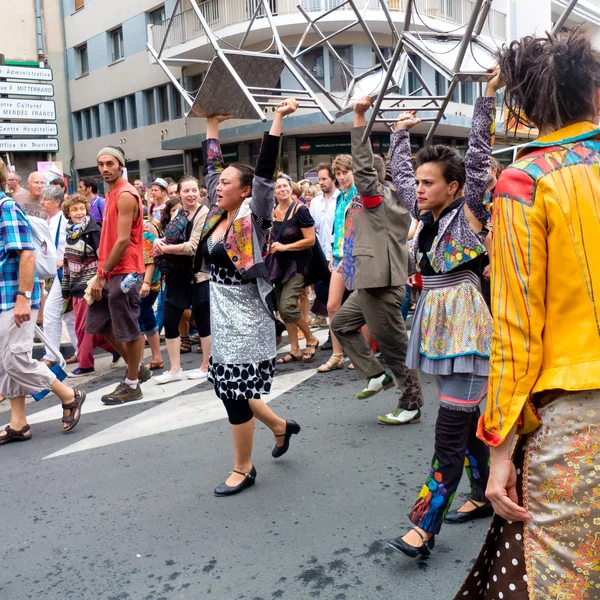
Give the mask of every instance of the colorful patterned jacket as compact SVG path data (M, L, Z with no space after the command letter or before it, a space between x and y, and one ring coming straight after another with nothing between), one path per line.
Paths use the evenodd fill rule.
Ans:
M446 273L484 253L483 237L472 229L465 213L464 204L468 207L477 220L486 225L487 219L484 201L488 180L488 171L490 163L491 141L495 124L494 118L495 110L494 98L481 97L476 100L469 139L468 150L465 157L466 179L464 190L464 203L459 206L440 219L438 234L428 254L430 264L436 272ZM417 199L415 177L411 159L410 137L408 131L397 131L392 133L389 156L393 179L400 200L415 219L419 219L420 211ZM417 229L412 247L414 263L419 265L419 236L424 224L420 222Z
M490 445L498 446L516 424L520 434L530 433L541 424L534 407L534 394L553 389L576 391L600 389L600 130L589 122L580 122L542 137L521 151L516 162L503 172L496 186L493 207L492 311L495 316L487 408L479 423L478 436Z
M279 149L279 137L265 133L263 139L252 185L252 196L243 203L224 240L224 247L230 259L242 277L247 280L256 279L264 299L271 290L263 258L267 250L267 232L271 228L274 208L274 175ZM204 177L212 207L206 219L196 254L195 271L209 271L209 267L202 259L201 249L203 244L212 231L226 214L217 204L217 189L220 173L225 169L219 141L215 139L208 139L203 143L204 165Z

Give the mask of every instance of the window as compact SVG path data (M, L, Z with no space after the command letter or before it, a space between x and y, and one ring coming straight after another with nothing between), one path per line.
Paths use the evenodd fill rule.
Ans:
M115 100L114 105L115 103L115 109L118 114L120 123L119 124L119 131L125 131L128 129L127 122L127 114L126 107L125 98L120 98L122 99Z
M75 135L76 141L82 141L83 137L82 132L82 121L81 112L77 112L73 113L75 124Z
M162 6L149 12L149 21L151 25L157 25L161 23L166 20L165 8Z
M421 87L420 83L412 69L409 69L408 74L408 92L411 94ZM409 55L415 66L419 71L421 68L421 58L413 54Z
M169 114L168 91L168 86L164 85L158 89L159 101L159 121L169 121Z
M176 119L182 118L183 114L182 107L182 98L180 92L172 85L173 101L173 118Z
M347 88L347 75L342 70L342 68L338 60L330 53L330 85L329 89L332 91L345 91ZM350 46L337 46L333 48L339 56L347 65L351 63L351 50Z
M460 84L461 90L462 102L466 104L471 104L472 106L475 102L475 85L477 84L464 82Z
M435 73L436 95L441 96L445 95L447 91L447 87L448 83L446 78L440 73L437 70Z
M99 106L95 106L91 108L92 128L93 136L98 138L101 134L100 123Z
M115 62L120 60L124 58L124 46L123 31L122 27L114 30L109 33L110 37L111 48L112 54L112 61Z
M156 123L156 114L154 100L154 94L152 89L144 91L144 98L148 119L147 125L152 125Z
M114 102L107 102L105 104L107 119L107 129L108 129L107 133L110 134L116 133L115 111L115 107Z
M87 44L83 44L77 48L78 62L79 72L79 76L87 75L89 72L88 51Z
M89 139L93 137L91 126L91 116L90 109L86 109L81 111L83 124L83 134L82 139Z
M302 55L302 62L304 66L321 85L324 85L324 61L323 48L317 48Z
M136 129L138 126L137 115L137 111L136 100L135 95L130 95L125 99L129 106L130 121L129 126L130 129Z
M85 7L85 1L83 0L75 0L74 3L74 7L75 11L77 11Z

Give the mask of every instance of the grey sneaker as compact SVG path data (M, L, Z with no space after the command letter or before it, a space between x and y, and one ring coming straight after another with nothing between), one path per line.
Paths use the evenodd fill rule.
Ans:
M140 365L140 367L138 373L138 379L140 383L143 383L149 380L150 380L153 375L153 372L144 365Z
M143 394L139 385L133 388L123 382L120 382L114 392L104 395L101 399L102 402L107 405L117 405L134 401L139 400L143 398Z
M394 379L387 373L378 377L368 378L366 382L365 387L362 391L357 394L357 399L365 399L369 398L383 390L389 389L394 386Z

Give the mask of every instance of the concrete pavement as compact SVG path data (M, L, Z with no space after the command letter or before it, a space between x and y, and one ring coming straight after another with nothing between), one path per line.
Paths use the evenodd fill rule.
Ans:
M346 370L325 374L313 373L318 361L310 365L293 364L277 369L281 392L270 403L279 416L296 419L303 427L286 456L274 461L269 454L275 440L263 426L257 424L254 459L258 474L255 487L232 498L214 498L213 488L225 479L232 466L232 444L227 420L215 409L209 383L159 394L146 402L105 410L85 412L79 425L71 434L60 434L60 421L34 417L58 403L54 397L31 406L33 441L0 448L3 477L0 506L3 538L0 577L0 597L7 598L155 600L178 599L256 600L317 598L339 600L362 599L428 600L453 598L483 542L487 521L443 528L430 559L410 560L384 546L386 538L403 533L408 525L406 515L427 474L433 446L433 428L437 405L433 381L424 380L426 403L421 424L388 428L375 424L376 415L395 406L394 391L382 393L365 402L354 399L363 382L356 373ZM106 374L87 384L88 391L117 383L122 370L105 369ZM186 368L197 367L198 355L185 355ZM465 476L456 501L458 506L468 489ZM204 423L197 415L210 415ZM328 353L318 352L323 361Z

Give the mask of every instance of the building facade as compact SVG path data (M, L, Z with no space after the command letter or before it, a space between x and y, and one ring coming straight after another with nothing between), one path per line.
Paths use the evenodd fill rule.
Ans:
M129 179L140 177L147 185L157 176L177 178L185 173L199 176L202 168L201 146L205 131L205 120L186 116L187 107L169 79L145 48L148 41L156 49L164 45L164 55L173 59L212 59L213 51L188 0L183 0L168 32L168 22L176 0L61 0L63 4L71 117L74 140L74 167L80 177L97 173L95 162L97 150L106 145L122 146L129 161ZM330 125L319 112L306 110L286 120L282 167L296 179L312 173L316 165L350 149L351 114ZM564 0L495 0L483 34L489 42L498 45L522 35L549 30L568 2ZM256 0L207 0L200 6L210 25L225 45L238 43L256 7ZM474 102L480 90L478 84L460 84L436 133L437 141L465 149ZM418 0L413 26L418 30L453 30L466 22L472 10L472 0ZM226 161L252 163L258 154L261 134L269 125L256 121L232 120L223 125L221 135ZM330 92L342 96L347 84L336 60L321 46L304 55L303 64ZM269 0L283 44L295 49L307 24L297 7L299 0ZM349 30L334 39L335 50L356 73L375 64L376 56L360 31ZM390 52L392 41L381 10L373 0L357 0L382 52ZM600 25L600 0L582 0L567 23L568 27L585 21L595 34ZM188 91L199 89L206 67L199 64L173 69L176 78ZM272 36L265 17L258 17L248 47L259 51L270 45ZM447 82L427 64L420 64L422 74L435 93L445 93ZM338 11L321 24L324 34L339 29L353 17L350 11ZM301 0L302 7L311 15L335 6L340 0ZM372 140L375 150L386 153L389 133L382 124L373 131ZM388 0L391 14L397 28L402 29L405 0ZM414 134L415 152L423 142L426 125ZM410 93L418 85L408 75L402 87ZM309 36L302 43L309 47L318 38ZM280 83L282 88L289 87L284 71ZM504 116L498 108L498 125Z
M71 121L65 59L65 48L63 32L63 20L61 0L22 0L12 3L4 12L7 22L3 28L0 50L6 65L18 68L37 68L52 69L52 81L44 79L44 83L53 86L53 95L41 96L14 94L1 94L2 98L9 100L21 99L25 102L55 101L56 118L37 122L18 117L3 122L13 124L26 123L33 125L48 122L57 126L57 134L59 150L55 152L37 151L2 152L2 156L26 181L28 173L37 170L37 162L60 161L65 174L71 175L71 163L73 155L70 125ZM13 136L9 134L0 134L0 139L5 141L17 139L21 141L32 140L31 136ZM18 80L21 82L36 85L37 81Z

